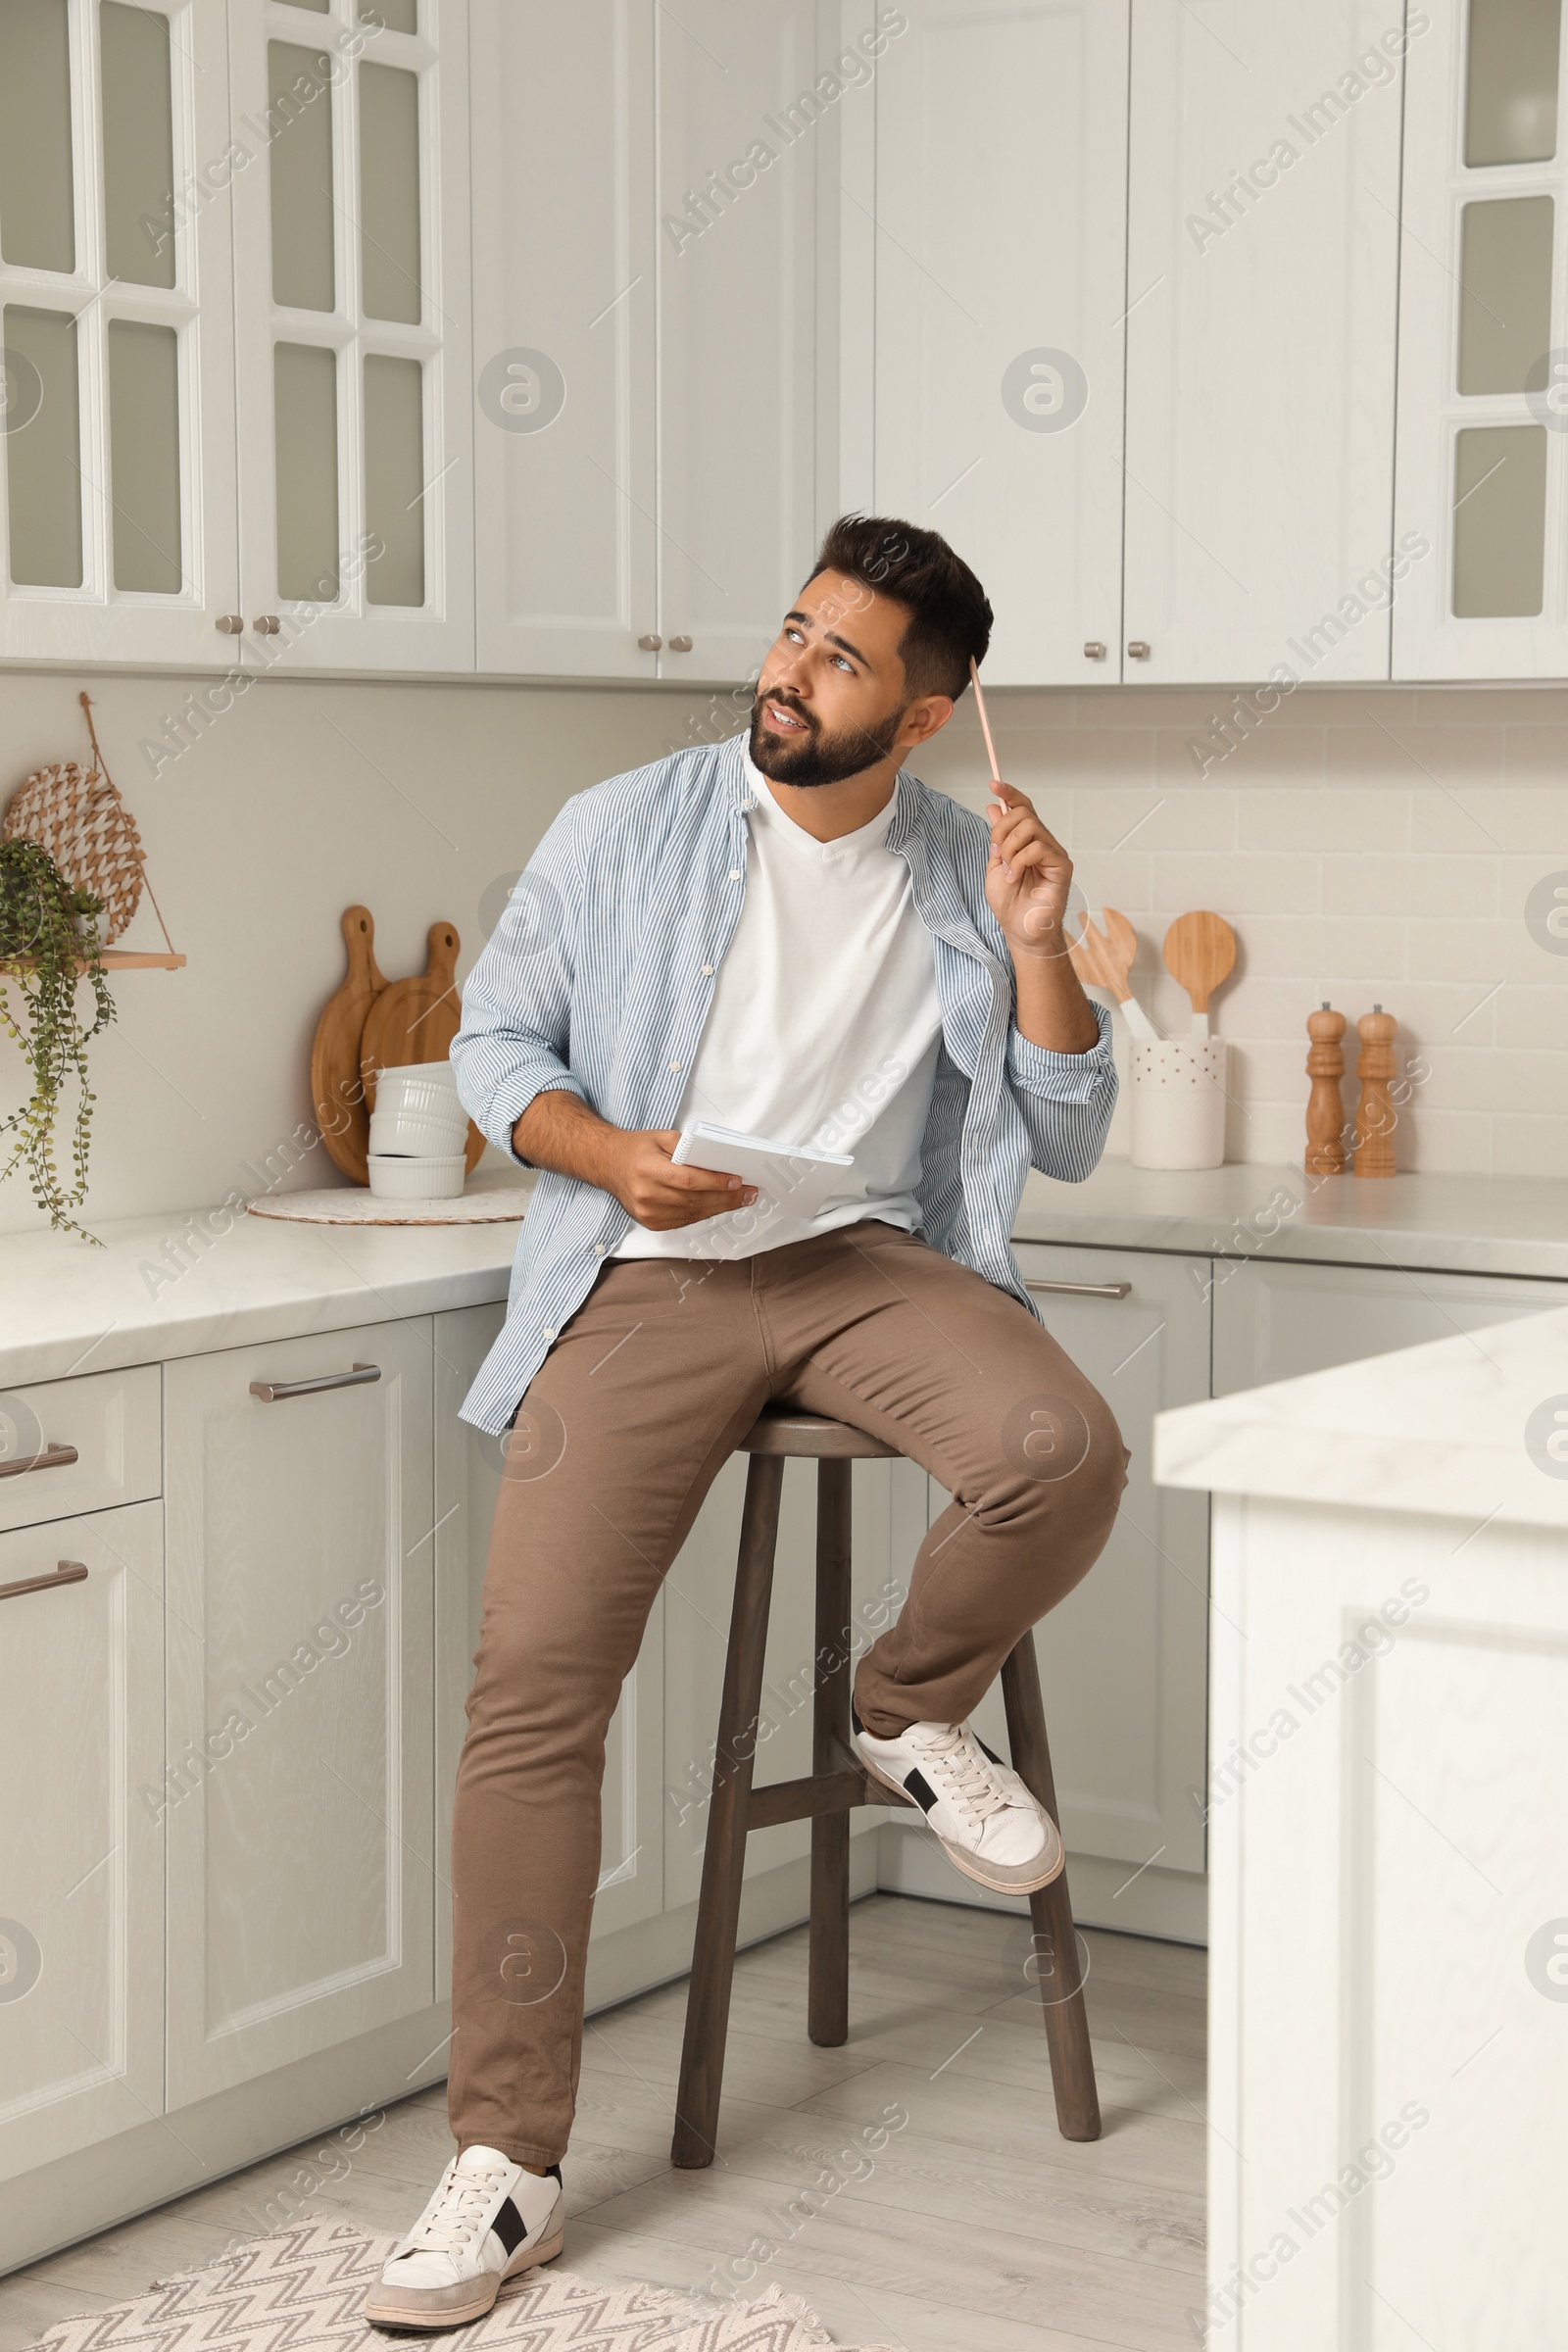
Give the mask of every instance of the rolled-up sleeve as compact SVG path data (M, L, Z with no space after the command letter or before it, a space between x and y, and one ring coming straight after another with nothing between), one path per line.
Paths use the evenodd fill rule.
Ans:
M461 1100L487 1139L515 1161L527 1165L514 1150L512 1132L538 1093L565 1090L586 1101L586 1089L568 1065L575 923L581 900L578 884L578 814L574 800L561 809L514 887L498 926L463 987L463 1019L450 1053Z
M1111 1015L1091 998L1099 1035L1096 1044L1079 1054L1044 1049L1023 1036L1014 1023L1010 1030L1007 1048L1007 1074L1029 1137L1031 1165L1040 1172L1062 1181L1081 1182L1093 1171L1102 1153L1117 1097L1117 1078L1112 1050Z

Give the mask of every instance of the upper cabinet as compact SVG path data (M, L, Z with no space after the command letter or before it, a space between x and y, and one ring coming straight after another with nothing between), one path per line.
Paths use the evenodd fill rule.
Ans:
M210 0L21 0L0 10L0 281L4 380L0 414L0 539L4 552L0 653L20 659L210 663L225 650L217 625L235 611L238 594L233 427L232 275L224 177L230 141L224 11Z
M859 347L848 313L846 364L856 387L871 382L875 509L944 533L980 574L997 614L987 683L1073 684L1121 676L1122 411L1126 214L1128 17L1120 0L1031 0L977 16L972 0L913 0L897 10L864 13L879 34L873 154L869 109L845 117L865 200L852 194L845 222L847 251L869 246L857 273L875 316L874 353Z
M1568 676L1568 296L1563 293L1560 0L10 0L0 10L0 659L728 684L754 675L833 514L859 508L940 529L975 566L998 615L987 678L1019 686Z
M233 179L240 548L245 645L282 667L473 668L471 413L466 199L467 81L464 9L441 0L231 0L230 32L233 147L249 159Z
M1214 0L1200 12L1161 0L1134 0L1130 119L1125 619L1129 676L1168 681L1263 681L1283 666L1297 681L1388 677L1402 57L1424 19L1386 0Z
M737 679L759 664L809 564L818 527L835 509L833 473L820 446L819 410L830 422L838 115L848 84L832 74L838 10L821 0L777 0L741 11L721 0L691 0L675 14L649 0L582 0L568 13L534 0L475 0L473 210L479 665L483 670L610 677Z
M1410 45L1403 201L1406 240L1400 294L1397 528L1430 541L1433 559L1417 568L1395 612L1394 675L1407 678L1568 675L1568 320L1565 317L1562 202L1568 183L1561 120L1560 0L1435 0L1422 14L1431 28Z

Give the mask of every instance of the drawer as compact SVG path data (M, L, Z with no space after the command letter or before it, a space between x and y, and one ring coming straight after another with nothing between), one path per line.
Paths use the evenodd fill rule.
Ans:
M162 1491L161 1374L156 1364L0 1391L0 1532L156 1497Z

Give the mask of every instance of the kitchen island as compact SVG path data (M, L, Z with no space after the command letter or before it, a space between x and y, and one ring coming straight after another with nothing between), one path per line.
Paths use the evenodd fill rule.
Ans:
M1560 2189L1568 2165L1568 1311L1559 1310L1162 1415L1155 1425L1155 1478L1214 1495L1208 1818L1210 1886L1209 2340L1260 2352L1490 2343L1523 2352L1561 2337Z

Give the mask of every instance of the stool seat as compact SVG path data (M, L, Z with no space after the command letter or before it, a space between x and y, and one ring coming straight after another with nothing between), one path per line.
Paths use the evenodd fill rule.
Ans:
M898 1449L844 1421L809 1413L790 1405L772 1404L764 1407L749 1433L739 1441L737 1450L750 1454L827 1459L898 1458Z

